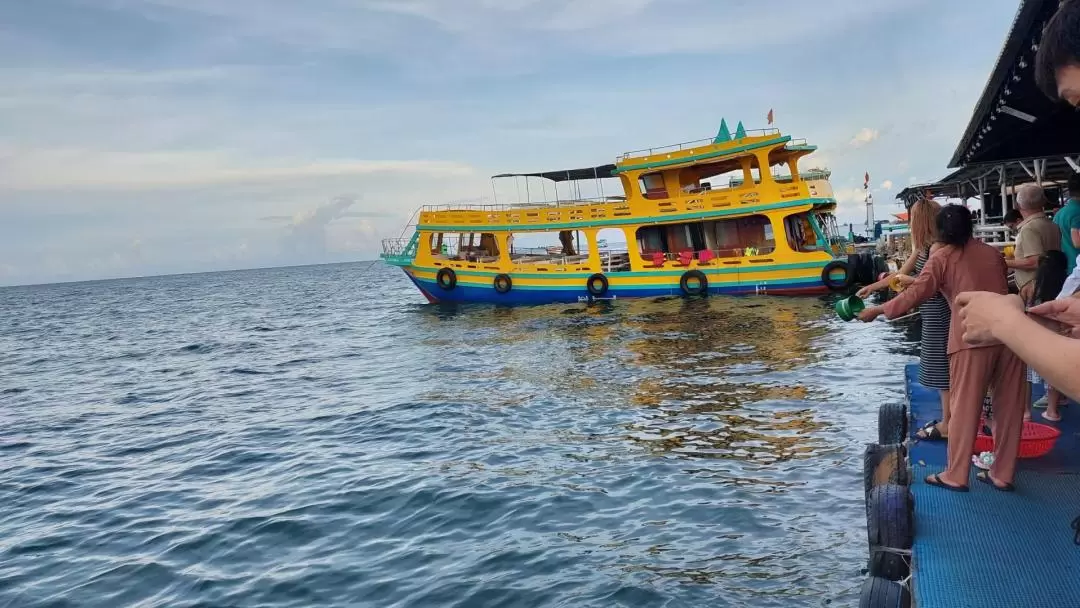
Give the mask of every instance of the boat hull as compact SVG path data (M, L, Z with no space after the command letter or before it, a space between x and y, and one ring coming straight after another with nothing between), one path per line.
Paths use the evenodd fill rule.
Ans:
M574 281L561 278L548 280L510 275L515 283L508 293L499 293L493 286L494 273L489 277L477 276L459 277L456 286L451 291L441 288L431 273L405 268L405 273L426 298L433 303L448 302L505 304L510 305L531 305L634 298L651 298L667 296L684 296L679 283L680 276L668 277L651 277L647 280L619 277L615 274L608 275L609 287L607 293L597 297L590 295L583 280ZM819 272L793 277L734 280L706 272L709 295L770 295L801 296L826 294L830 291L822 282Z

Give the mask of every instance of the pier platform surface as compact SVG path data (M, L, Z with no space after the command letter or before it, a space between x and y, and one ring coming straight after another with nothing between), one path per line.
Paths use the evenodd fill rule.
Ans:
M915 498L915 533L912 568L912 592L918 608L975 608L992 607L1043 608L1080 607L1080 547L1070 523L1080 515L1080 406L1074 403L1063 409L1063 421L1055 425L1063 432L1051 453L1039 459L1021 459L1014 493L999 492L973 478L978 469L973 466L968 493L952 492L925 484L924 477L945 468L946 442L924 442L914 439L915 430L942 415L937 392L918 385L916 363L905 368L906 390L909 402L911 442L909 453L913 471L912 491ZM1034 410L1032 421L1041 422L1040 410Z

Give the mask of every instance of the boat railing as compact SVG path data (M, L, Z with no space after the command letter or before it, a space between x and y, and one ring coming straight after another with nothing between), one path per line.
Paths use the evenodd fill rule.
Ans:
M831 176L831 172L827 170L811 170L804 172L800 172L799 177L800 181L809 181L828 180ZM785 184L793 182L791 174L785 175L773 174L773 181L780 184ZM729 179L728 188L736 188L743 185L744 181L743 177L733 177Z
M686 149L698 147L714 143L715 138L709 138L673 144L652 148L629 151L624 153L618 157L618 161L620 162L630 158L641 156L650 156L660 153L667 153L681 151ZM779 129L771 128L746 131L747 137L756 137L781 134Z
M422 212L474 211L491 212L532 209L539 209L554 208L586 204L626 202L626 196L608 196L602 197L564 199L555 201L547 201L516 203L490 204L479 205L475 204L448 204L426 205L421 208Z
M976 226L974 232L975 237L979 240L989 245L999 248L1014 244L1009 237L1009 228L1003 225L991 225L989 226Z
M629 249L614 249L606 248L599 251L601 266L604 272L618 272L629 271L631 268Z
M392 239L383 239L381 244L382 246L382 257L392 257L404 255L408 249L412 238L394 238Z

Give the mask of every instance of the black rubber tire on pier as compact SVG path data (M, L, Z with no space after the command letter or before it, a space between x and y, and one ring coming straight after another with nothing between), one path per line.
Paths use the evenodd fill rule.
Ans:
M609 288L609 282L606 276L601 273L595 273L588 278L586 282L586 287L589 294L594 297L599 297L605 295Z
M436 282L440 288L446 291L452 291L456 286L457 280L455 271L450 268L441 268L436 275Z
M500 294L505 294L511 291L513 284L511 277L506 274L497 274L493 280L493 285L496 292Z
M865 271L863 258L861 254L849 254L847 261L852 279L852 284L857 285L861 284Z
M908 487L894 484L887 484L872 488L868 497L867 526L870 548L869 571L872 576L877 576L891 580L903 580L910 572L910 556L895 551L908 551L912 548L914 533L914 499Z
M852 285L854 277L850 265L842 260L834 260L826 265L822 270L821 277L823 284L832 291L837 292L846 290ZM832 272L843 269L845 278L842 280L836 280L831 277Z
M874 277L876 282L878 276L883 274L888 273L888 268L887 261L884 256L878 255L873 255L874 265Z
M708 291L708 281L706 275L700 271L696 270L689 270L683 274L680 280L680 289L685 296L694 296L707 295ZM691 280L697 280L697 286L693 288L690 284Z
M880 406L878 418L878 443L884 445L902 443L907 439L909 419L906 405L902 403L887 403Z
M899 583L878 577L869 577L863 585L860 597L859 608L911 608L911 598L910 593L906 587Z
M906 448L900 444L881 445L877 444L868 444L864 453L864 499L869 510L869 497L872 489L879 486L890 484L905 486L910 485L910 475L908 467Z
M848 261L852 276L852 283L856 285L868 285L876 282L875 265L872 254L865 253L849 254Z

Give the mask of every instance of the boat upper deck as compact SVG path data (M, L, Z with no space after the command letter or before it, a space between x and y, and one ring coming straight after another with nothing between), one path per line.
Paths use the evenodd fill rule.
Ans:
M534 229L544 230L598 227L623 224L648 223L759 213L782 209L835 204L828 171L818 169L799 173L798 160L817 149L802 140L794 140L774 129L746 132L740 125L734 137L728 134L725 122L716 138L626 153L618 158L616 164L589 169L500 175L495 178L537 178L556 181L619 179L623 195L593 198L505 204L462 206L426 206L421 209L418 226L419 230L442 231L469 230L481 227L488 231Z

